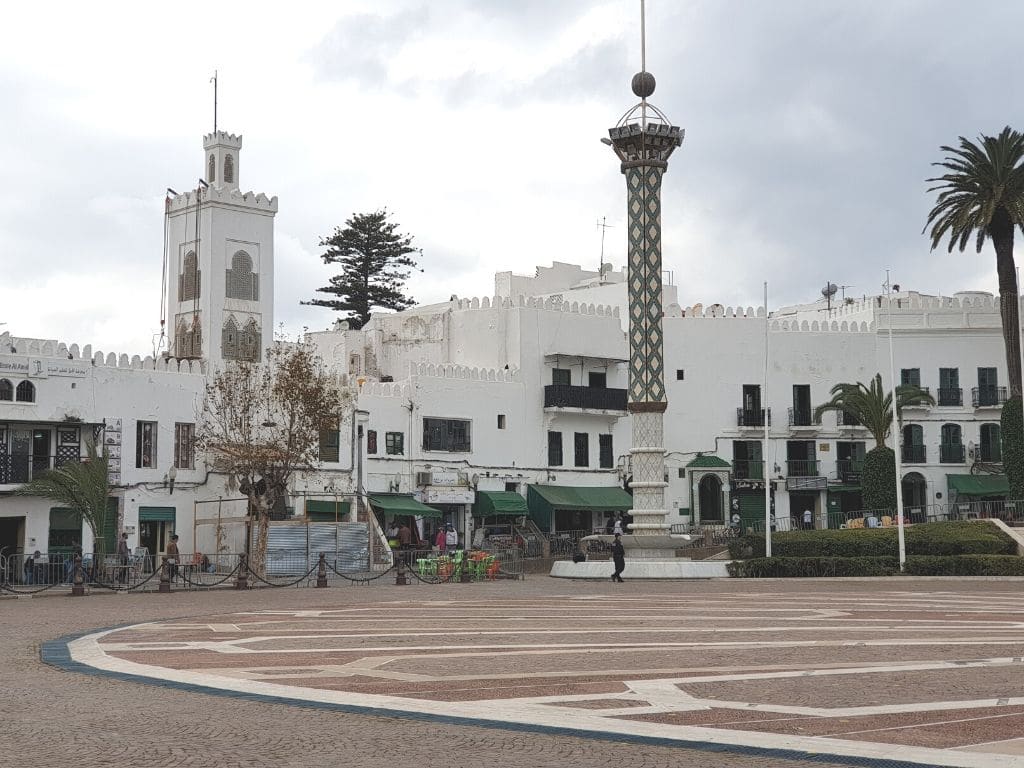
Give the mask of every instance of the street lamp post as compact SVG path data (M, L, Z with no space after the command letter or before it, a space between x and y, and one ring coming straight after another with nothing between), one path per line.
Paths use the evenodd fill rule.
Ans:
M904 522L904 511L902 485L901 439L902 435L897 404L897 387L895 375L893 341L892 308L892 292L894 287L891 283L888 269L884 286L887 293L887 306L889 353L893 421L895 474L897 506L897 521L899 566L901 571L905 570L906 555Z

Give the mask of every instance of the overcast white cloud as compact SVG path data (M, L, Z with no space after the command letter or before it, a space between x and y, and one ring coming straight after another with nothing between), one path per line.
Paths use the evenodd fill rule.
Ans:
M137 3L21 4L7 8L0 34L0 169L0 322L17 335L55 338L121 352L147 352L159 321L163 188L188 189L202 171L201 135L212 127L210 74L221 72L220 127L244 134L241 186L278 195L276 316L291 332L330 325L329 310L300 306L332 273L318 259L318 240L352 214L386 206L425 252L409 291L421 303L490 292L494 270L527 271L556 259L597 265L599 241L595 220L608 216L610 259L623 264L625 189L613 154L597 141L634 101L627 84L639 64L637 0L446 0L349 0L323 4L180 3L172 8ZM995 290L994 255L931 253L921 230L931 201L924 184L941 145L1024 123L1015 77L1024 5L984 0L965 6L945 0L845 3L812 1L648 0L648 67L659 78L654 102L688 133L673 159L664 189L665 258L686 303L756 304L768 279L774 304L815 299L826 279L847 286L849 295L876 291L888 266L902 285L924 291Z

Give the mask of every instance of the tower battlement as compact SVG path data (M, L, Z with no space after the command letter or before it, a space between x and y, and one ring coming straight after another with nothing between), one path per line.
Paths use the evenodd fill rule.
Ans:
M219 145L229 147L237 150L242 148L243 136L232 134L226 131L218 131L203 135L203 140L204 150Z

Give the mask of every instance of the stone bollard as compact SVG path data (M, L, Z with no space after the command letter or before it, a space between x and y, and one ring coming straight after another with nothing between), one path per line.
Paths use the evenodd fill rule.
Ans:
M319 556L317 571L317 577L316 588L323 588L327 587L327 583L326 562L324 553L320 553Z
M407 585L408 582L405 571L405 565L403 560L399 560L397 564L396 573L395 585Z
M170 567L167 556L162 556L162 560L160 568L160 572L158 592L163 593L171 593L170 572Z
M72 588L71 595L77 597L84 596L85 592L82 565L82 560L81 556L76 554L73 561L73 565Z
M243 553L239 555L239 566L236 578L235 589L248 589L248 570L247 555Z

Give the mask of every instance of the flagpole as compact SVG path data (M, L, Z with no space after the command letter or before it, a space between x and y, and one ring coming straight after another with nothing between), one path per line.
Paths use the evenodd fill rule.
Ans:
M893 344L893 332L891 306L892 302L892 287L888 269L885 286L887 293L888 334L893 426L894 444L894 456L897 505L897 522L899 565L901 573L905 568L906 554L904 522L904 512L901 476L902 472L901 451L901 427L898 416L897 386L895 376Z
M763 475L765 491L765 557L772 557L771 532L771 485L769 465L770 410L768 406L769 338L768 283L764 281L764 301L765 323L763 389L763 413L764 431L762 452L763 456Z

